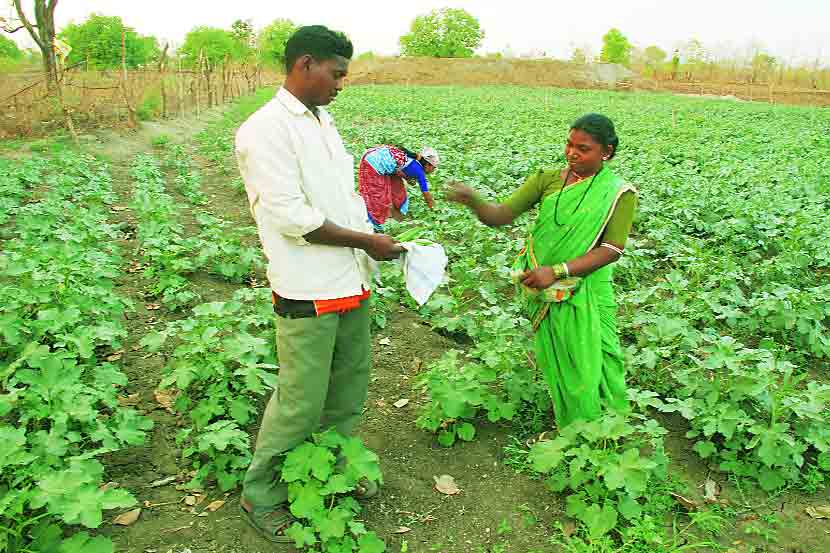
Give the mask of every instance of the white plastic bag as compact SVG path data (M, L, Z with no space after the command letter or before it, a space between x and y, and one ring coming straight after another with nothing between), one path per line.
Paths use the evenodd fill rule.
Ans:
M448 259L442 245L420 241L406 242L400 244L405 250L400 259L408 291L412 298L422 307L444 280Z

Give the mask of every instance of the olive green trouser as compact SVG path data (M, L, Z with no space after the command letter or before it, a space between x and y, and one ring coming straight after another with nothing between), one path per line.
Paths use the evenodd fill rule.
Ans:
M242 496L253 506L259 508L273 507L288 501L288 486L280 480L283 454L305 441L312 433L333 427L341 434L349 435L359 421L367 395L369 375L371 367L371 346L369 328L369 301L363 301L360 308L343 314L332 313L317 317L293 319L278 317L277 328L277 342L279 362L278 384L267 405L260 428L252 461L244 479Z

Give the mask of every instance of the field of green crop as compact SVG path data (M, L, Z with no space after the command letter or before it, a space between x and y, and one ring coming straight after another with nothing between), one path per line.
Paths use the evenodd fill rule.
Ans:
M636 552L709 550L819 552L830 547L820 516L830 501L830 248L830 111L666 96L541 89L365 86L348 89L331 109L348 148L356 156L377 142L438 148L444 162L431 180L438 204L431 212L414 193L412 218L388 226L392 235L413 229L446 247L450 259L449 282L420 310L406 294L398 267L388 264L374 296L376 332L389 335L403 316L418 316L436 340L400 354L428 361L409 376L409 429L464 458L483 433L503 441L501 464L562 508L555 516L525 515L526 528L501 525L486 542L444 543L434 530L425 543L398 532L378 506L364 508L345 496L359 476L376 476L385 463L358 441L319 435L288 457L294 512L303 520L289 531L299 547L327 552L482 551ZM134 542L141 525L175 520L182 512L149 506L172 496L157 496L146 466L155 466L148 436L168 436L179 492L226 501L234 499L253 444L252 434L278 369L263 264L232 155L233 132L243 119L273 94L267 90L216 114L195 138L160 135L115 157L98 148L11 144L0 151L0 475L0 551L58 553L136 551L134 543L170 548L180 541ZM591 110L613 118L622 143L611 167L640 190L640 209L629 245L616 273L620 333L626 352L632 412L552 432L551 404L532 355L530 329L507 273L534 216L524 216L511 229L487 229L464 210L442 201L445 182L458 179L492 198L504 197L534 171L564 165L563 145L570 121ZM361 430L361 437L395 451L396 435ZM446 449L407 452L424 463ZM541 525L532 548L515 540ZM114 526L114 518L127 512L141 518ZM334 465L335 453L348 458L345 474ZM256 551L250 545L234 543L222 551ZM375 352L381 376L389 362ZM135 461L132 472L116 460ZM382 409L370 401L368 417Z

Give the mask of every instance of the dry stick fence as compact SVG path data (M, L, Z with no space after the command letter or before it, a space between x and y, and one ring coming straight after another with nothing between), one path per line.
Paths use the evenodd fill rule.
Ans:
M199 67L192 69L183 69L180 61L175 70L170 70L166 50L157 67L128 70L123 62L118 70L85 70L87 64L83 62L62 69L60 79L64 103L76 125L81 129L108 126L135 125L135 119L176 116L202 111L254 91L258 87L276 82L276 75L266 73L259 69L225 63L217 68L209 66L201 55ZM42 135L66 126L58 101L47 90L43 77L32 80L30 73L6 74L0 86L0 137Z
M742 100L782 104L805 105L817 107L825 107L830 106L830 90L826 90L814 88L798 88L777 85L771 82L763 83L749 83L741 81L702 81L698 82L644 79L639 79L623 86L639 90L643 90L700 96L711 96L725 98L736 98Z

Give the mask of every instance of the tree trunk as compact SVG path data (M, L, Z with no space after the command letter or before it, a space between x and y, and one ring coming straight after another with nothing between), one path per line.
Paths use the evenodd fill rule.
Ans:
M128 76L126 64L125 43L125 33L122 29L122 74L121 87L123 99L128 111L128 124L131 129L137 128L137 124L135 110L132 104L131 96L128 87Z
M230 74L230 55L226 54L223 65L222 70L222 102L223 104L228 102L228 94Z
M161 101L161 116L163 119L167 117L168 113L168 105L165 74L167 58L167 54L169 47L169 43L167 43L163 50L160 58L158 67L160 79Z
M178 106L177 112L179 116L184 115L185 99L185 75L182 73L181 60L179 60L177 70L177 75L176 79L178 96Z

